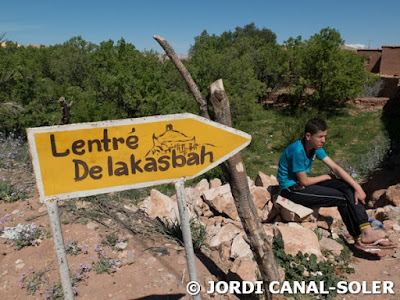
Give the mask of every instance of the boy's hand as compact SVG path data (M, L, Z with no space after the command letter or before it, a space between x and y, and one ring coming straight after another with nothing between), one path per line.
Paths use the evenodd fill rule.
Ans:
M356 189L355 192L354 196L355 198L355 204L358 204L359 199L363 205L364 204L365 204L366 195L363 189L361 187L360 189Z
M333 171L329 174L328 174L331 178L332 179L339 179L339 178Z

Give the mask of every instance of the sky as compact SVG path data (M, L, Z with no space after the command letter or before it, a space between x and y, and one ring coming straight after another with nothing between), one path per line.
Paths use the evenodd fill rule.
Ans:
M141 51L148 50L164 52L152 36L156 34L165 38L178 54L186 54L196 38L205 30L210 34L220 35L226 31L235 31L235 27L242 27L253 22L258 29L267 28L276 34L277 42L281 44L291 37L301 36L306 39L319 32L322 28L329 27L337 29L347 45L361 45L370 48L379 48L383 45L400 45L400 0L363 1L355 0L273 0L248 0L244 1L232 0L165 1L153 0L142 1L138 0L108 0L70 0L66 1L16 0L8 1L2 0L0 6L1 15L0 22L0 32L5 34L4 39L24 45L36 44L49 45L62 44L73 37L80 36L85 40L97 44L111 39L115 42L123 38Z

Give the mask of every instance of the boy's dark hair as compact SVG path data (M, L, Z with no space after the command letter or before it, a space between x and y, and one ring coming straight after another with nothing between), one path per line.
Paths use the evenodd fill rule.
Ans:
M312 135L317 133L319 130L324 131L328 130L327 129L327 126L324 120L318 118L314 118L312 119L311 119L306 123L305 128L304 134L309 133Z

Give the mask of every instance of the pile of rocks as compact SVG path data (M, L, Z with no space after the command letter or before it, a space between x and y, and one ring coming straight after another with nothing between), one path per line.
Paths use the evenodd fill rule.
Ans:
M229 184L222 184L219 179L208 181L204 178L194 187L187 187L185 191L189 217L198 219L206 228L207 235L206 243L211 251L211 258L228 273L239 277L243 280L256 281L257 266L238 215ZM303 219L293 222L282 217L286 215L281 213L283 208L273 204L275 199L273 193L276 189L278 183L275 177L259 172L255 180L248 179L249 188L256 208L266 233L274 237L279 236L283 239L286 253L295 255L300 251L304 253L315 254L318 259L324 259L320 250L325 249L335 255L339 255L344 246L335 241L341 234L346 235L346 229L336 208L321 208ZM179 219L179 215L176 196L169 197L153 188L149 197L139 204L138 208L143 210L152 218L167 219L174 220ZM390 235L400 230L399 222L393 221L400 216L400 207L390 206L367 210L371 218L382 220ZM318 239L316 232L322 238ZM274 210L273 219L270 218Z
M396 206L400 206L400 183L395 185L390 186L386 189L379 189L373 192L372 196L368 204L369 207L374 208L389 205Z

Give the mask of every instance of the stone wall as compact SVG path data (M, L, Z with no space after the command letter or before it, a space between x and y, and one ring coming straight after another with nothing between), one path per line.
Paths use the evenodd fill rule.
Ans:
M391 98L395 96L397 91L400 87L399 86L399 78L391 77L381 77L381 80L383 80L383 86L378 96L381 97L386 97Z

